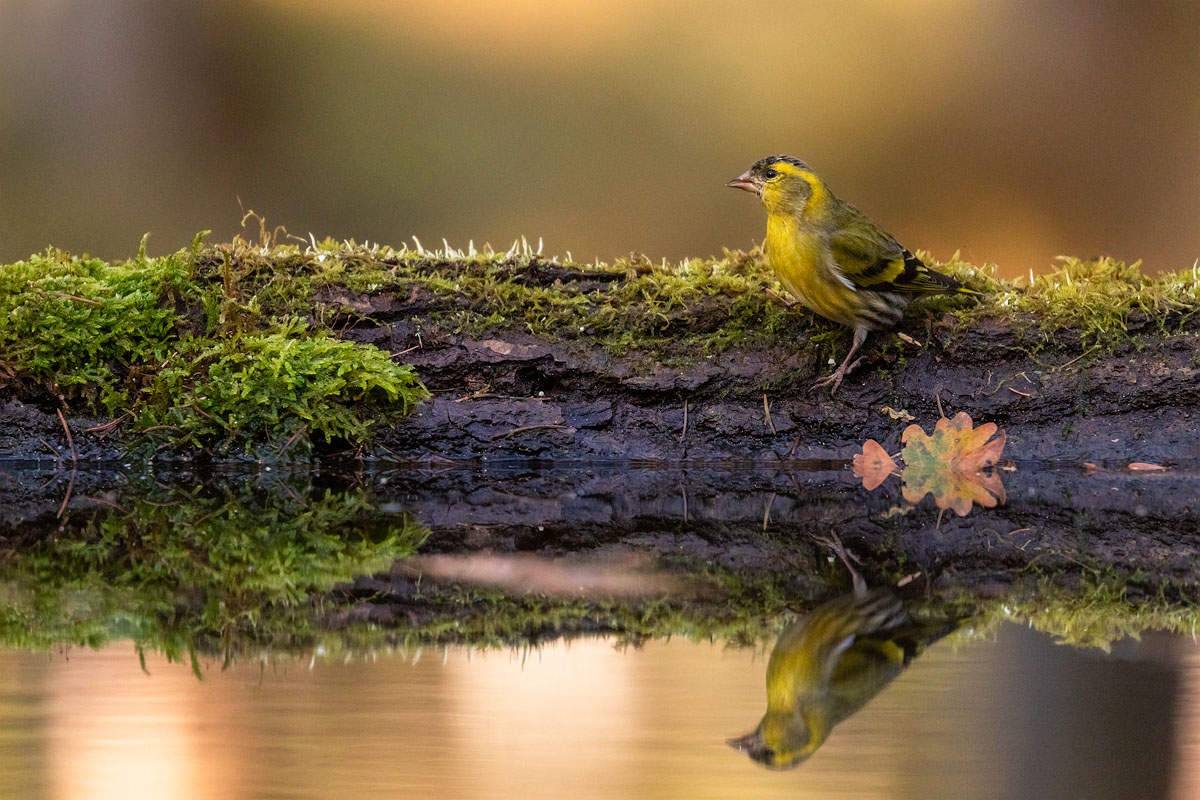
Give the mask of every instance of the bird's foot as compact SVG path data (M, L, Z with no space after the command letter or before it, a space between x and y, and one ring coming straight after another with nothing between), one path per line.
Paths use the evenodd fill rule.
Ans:
M810 387L810 390L831 386L831 395L836 393L844 377L858 367L864 359L860 358L849 364L844 362L841 366L830 375L826 377L813 382Z

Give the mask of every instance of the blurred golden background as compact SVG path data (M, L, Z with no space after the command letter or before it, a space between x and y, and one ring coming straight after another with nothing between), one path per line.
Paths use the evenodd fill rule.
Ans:
M177 249L206 227L225 239L239 228L239 202L292 232L398 244L415 234L425 245L510 244L518 236L545 237L546 252L607 260L634 250L672 259L748 247L763 236L762 209L722 183L762 156L783 151L806 159L836 191L878 219L908 247L999 264L1004 275L1044 268L1057 253L1143 258L1150 269L1191 266L1200 250L1200 3L1183 0L1150 3L887 0L719 3L519 0L476 2L277 0L169 3L141 0L88 3L0 0L0 260L11 261L51 245L113 258L132 254L142 233L152 231L151 253Z
M1161 798L1195 800L1200 794L1200 651L1188 638L1150 634L1112 658L1060 645L1022 626L998 628L995 641L935 645L872 702L839 726L812 759L793 771L771 773L725 745L724 740L754 724L763 711L766 654L717 642L650 641L636 648L601 639L558 641L520 652L428 647L425 651L265 663L205 664L205 680L197 680L187 665L148 653L145 674L130 643L47 654L0 651L0 795L8 800L224 800L301 798L527 800L618 798L916 800L920 798Z

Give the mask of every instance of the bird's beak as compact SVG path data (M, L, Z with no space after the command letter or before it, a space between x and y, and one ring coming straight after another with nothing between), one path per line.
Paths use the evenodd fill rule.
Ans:
M726 739L726 744L740 752L746 753L750 753L761 741L757 731L755 731L742 736Z
M756 195L761 194L761 186L751 174L752 173L748 170L725 184L727 187L738 188Z

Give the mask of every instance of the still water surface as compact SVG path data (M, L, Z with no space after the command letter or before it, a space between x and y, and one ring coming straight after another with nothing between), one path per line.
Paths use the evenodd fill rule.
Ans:
M536 649L483 651L458 647L333 658L205 665L202 681L186 665L149 656L145 673L128 643L45 654L0 651L0 798L326 798L330 797L579 798L741 797L884 798L1200 798L1200 649L1187 637L1155 634L1119 643L1110 654L1058 645L1045 635L1007 623L988 641L952 636L932 646L863 710L837 727L818 753L794 770L770 773L727 746L724 740L752 729L764 710L765 652L675 638L627 648L601 637L559 641Z

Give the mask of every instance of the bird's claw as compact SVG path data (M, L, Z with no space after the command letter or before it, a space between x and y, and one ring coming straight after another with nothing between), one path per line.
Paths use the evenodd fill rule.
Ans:
M864 359L861 356L852 363L848 365L844 363L833 373L826 377L813 382L810 387L810 390L831 386L831 395L836 393L844 377L858 367Z
M831 390L831 394L835 394L845 376L843 370L837 370L832 374L824 378L814 381L810 386L810 391L828 386L832 386Z

